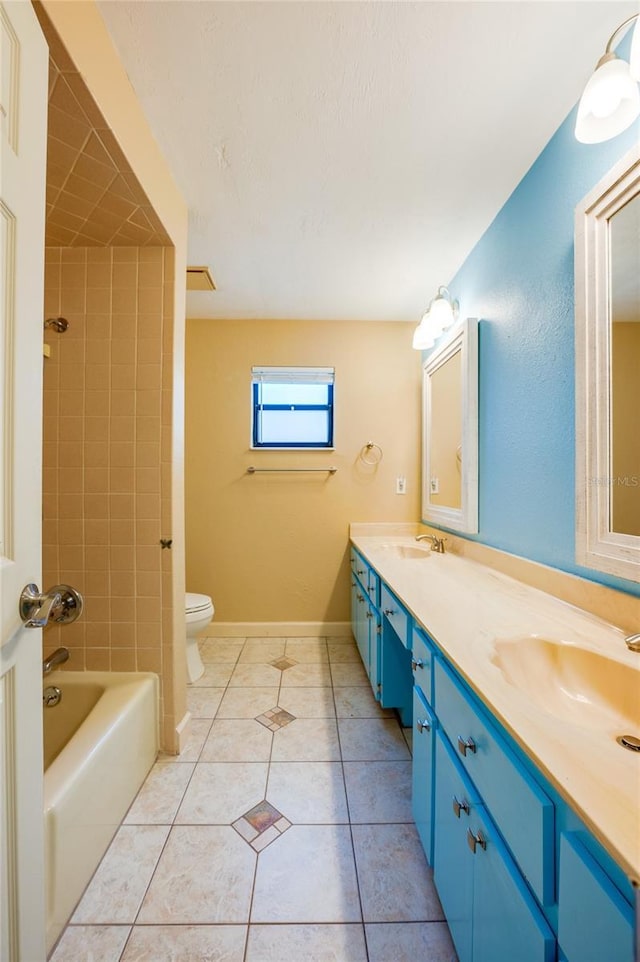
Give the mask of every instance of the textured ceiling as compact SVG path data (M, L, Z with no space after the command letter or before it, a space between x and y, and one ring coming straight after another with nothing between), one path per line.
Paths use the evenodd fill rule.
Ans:
M35 8L50 49L47 154L46 233L44 242L49 246L154 246L171 244L170 240L120 148L41 6L36 3Z
M620 2L387 2L175 2L98 0L100 9L154 133L190 208L189 262L210 265L218 288L215 293L189 293L190 317L418 320L439 284L447 283L577 99L612 30L637 4Z

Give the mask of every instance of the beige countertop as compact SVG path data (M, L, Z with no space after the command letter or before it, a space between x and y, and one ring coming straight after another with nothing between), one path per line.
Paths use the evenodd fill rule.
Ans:
M627 651L623 631L592 615L489 567L451 553L441 555L430 551L425 559L396 558L386 545L395 544L415 545L415 525L351 525L351 540L441 649L464 678L635 883L640 885L640 753L629 752L617 744L614 737L625 733L640 737L640 730L621 729L614 698L610 721L600 713L597 726L589 710L589 694L568 702L570 718L545 709L540 680L534 697L520 686L512 684L494 662L497 642L517 643L534 636L574 646L599 654L637 675L637 702L640 706L640 654Z

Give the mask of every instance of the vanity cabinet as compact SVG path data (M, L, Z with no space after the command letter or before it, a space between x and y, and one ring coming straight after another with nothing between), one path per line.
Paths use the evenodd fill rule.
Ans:
M567 962L600 962L604 959L617 960L626 960L631 958L633 939L633 914L630 906L599 865L581 842L579 834L575 832L565 832L560 836L558 942Z
M377 575L357 553L352 550L351 559L352 576L351 587L351 605L352 629L361 658L375 697L379 701L381 697L381 667L380 654L381 616L376 604L379 590L379 579Z
M428 626L417 623L403 602L398 587L387 584L362 557L353 563L364 581L355 580L362 599L352 606L355 636L365 636L361 613L372 603L372 590L377 600L377 660L382 704L399 708L402 717L413 716L412 810L420 840L430 865L460 962L633 962L633 889L623 872L556 789L450 661L445 651L428 633ZM369 629L361 649L371 661L371 618L366 619ZM407 711L408 690L412 701Z
M460 962L555 962L556 938L531 895L478 794L459 762L442 730L436 732L436 772L434 835L434 878L451 931Z

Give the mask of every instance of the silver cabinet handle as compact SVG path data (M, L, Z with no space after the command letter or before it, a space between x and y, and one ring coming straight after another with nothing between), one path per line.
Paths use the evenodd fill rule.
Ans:
M452 805L454 813L459 819L461 811L468 815L470 812L470 808L468 803L466 799L458 800L454 794L452 801Z
M371 611L367 611L365 615L368 619L370 619L374 616L373 615Z
M365 574L365 570L363 569L356 569L356 573L359 575L363 575Z
M75 621L81 614L83 607L83 599L80 592L68 585L63 584L52 587L49 591L41 593L35 584L28 584L22 591L19 601L19 612L25 628L43 628L51 621L63 625Z
M416 725L418 732L421 733L424 731L429 732L431 729L431 725L427 719L422 720L418 719Z
M468 751L475 755L477 748L476 744L472 738L465 739L459 735L457 742L457 746L460 753L465 757Z
M412 664L412 670L415 671L419 668L421 669L424 668L424 661L421 659L412 659L411 666Z
M476 849L478 845L484 850L486 850L487 844L481 832L479 830L476 835L469 828L467 831L467 842L469 847L474 854L476 854Z
M364 597L362 594L358 593L356 596L359 603L361 603L364 601Z
M383 614L389 617L390 617L396 614L396 612L392 609L383 609Z

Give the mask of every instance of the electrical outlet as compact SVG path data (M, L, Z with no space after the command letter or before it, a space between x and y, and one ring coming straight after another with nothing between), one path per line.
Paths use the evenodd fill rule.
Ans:
M406 477L402 476L398 476L396 479L396 494L401 495L406 494Z
M439 494L439 481L438 477L432 477L430 481L430 492L433 494Z

